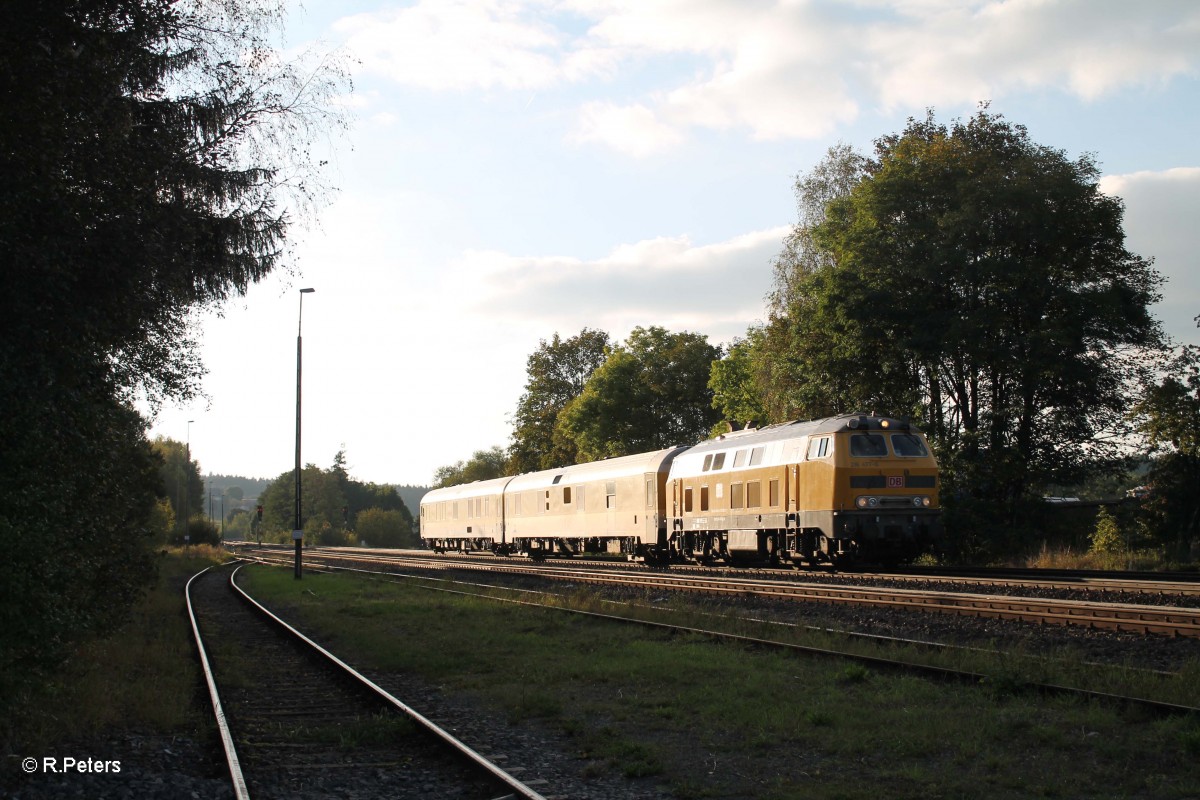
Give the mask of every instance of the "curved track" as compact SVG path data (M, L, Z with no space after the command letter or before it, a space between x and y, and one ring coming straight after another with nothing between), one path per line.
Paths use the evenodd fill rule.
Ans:
M262 607L235 585L236 571L207 570L191 578L186 589L189 613L237 798L354 796L495 798L499 796L546 800L538 792L505 772ZM261 678L250 683L247 673Z

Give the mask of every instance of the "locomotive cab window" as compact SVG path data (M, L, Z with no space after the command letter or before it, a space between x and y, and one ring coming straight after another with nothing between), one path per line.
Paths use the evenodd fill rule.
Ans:
M572 488L569 486L563 488L563 501L564 505L570 505L572 502Z
M923 457L929 454L922 440L917 436L910 434L892 434L892 446L896 456L901 457Z
M851 456L870 458L885 457L889 454L884 436L879 434L853 434L850 438L850 448Z
M807 457L810 460L825 458L829 456L831 451L831 440L829 436L810 439Z
M714 455L712 466L712 470L718 470L723 468L726 454L724 453L719 453Z

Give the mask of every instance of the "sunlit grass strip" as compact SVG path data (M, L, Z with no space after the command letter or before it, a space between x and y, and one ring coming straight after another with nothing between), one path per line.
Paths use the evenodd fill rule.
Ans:
M428 589L518 604L559 609L620 622L630 622L676 629L680 632L706 636L723 636L746 644L777 646L812 655L842 657L881 669L905 669L939 678L1002 687L1006 692L1023 689L1074 694L1108 702L1140 704L1161 714L1200 714L1200 664L1192 662L1179 673L1156 672L1130 667L1099 664L1063 656L1053 657L894 639L883 645L893 652L880 656L880 643L844 631L701 612L686 603L679 609L661 609L598 598L590 591L568 595L404 573L388 573L329 565L328 569L365 575L375 580L402 578ZM619 604L630 610L630 616L612 615L596 610L600 604ZM473 587L486 590L479 594L434 585L430 583ZM762 630L777 632L782 628L791 633L790 639L771 638ZM530 595L546 596L548 603L522 599ZM697 616L705 620L704 628L694 620Z
M646 628L456 594L423 591L414 581L368 581L349 574L319 575L299 586L285 570L256 569L248 579L254 595L372 670L407 675L510 716L513 721L556 727L573 737L569 748L597 774L615 770L633 776L658 776L681 798L710 796L842 798L956 796L1108 796L1185 797L1200 783L1200 723L1182 717L1156 718L1105 704L1020 692L1020 682L996 679L982 687L935 681L898 673L881 674L860 664L824 658L798 658L777 650ZM585 595L571 600L601 602Z

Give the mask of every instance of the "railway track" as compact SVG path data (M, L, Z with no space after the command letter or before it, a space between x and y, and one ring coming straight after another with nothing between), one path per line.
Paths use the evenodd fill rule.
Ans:
M542 579L646 589L661 589L778 600L783 599L845 604L1014 620L1053 625L1069 625L1136 633L1200 638L1200 609L1121 602L1106 602L869 586L848 586L792 580L720 576L709 574L578 568L500 560L479 561L456 558L426 558L410 556L365 557L348 553L321 551L309 555L310 561L386 563L409 568L476 570L537 577Z
M359 796L477 798L522 798L548 800L529 784L523 783L278 619L242 592L235 582L236 570L207 570L193 577L186 588L188 607L237 798Z
M878 655L869 655L850 650L813 646L730 632L712 628L678 624L626 613L601 613L543 600L544 591L520 590L520 597L497 595L485 590L500 588L488 585L384 571L374 571L340 565L325 565L328 570L353 573L367 578L397 583L417 578L421 589L579 615L591 618L697 635L708 638L785 651L852 661L880 670L906 672L936 679L988 685L994 679L980 672ZM1053 683L1030 681L1023 688L1047 694L1067 695L1140 709L1155 715L1200 715L1200 707ZM906 640L889 637L867 636L892 645L901 645L934 651L962 650L966 648L924 641ZM262 558L262 563L283 564L281 560ZM1169 673L1157 673L1162 678L1178 677ZM614 606L629 606L625 602Z

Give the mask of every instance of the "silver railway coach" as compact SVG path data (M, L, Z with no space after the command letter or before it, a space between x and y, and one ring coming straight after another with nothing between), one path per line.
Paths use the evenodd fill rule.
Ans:
M667 547L666 481L671 462L686 448L676 447L662 450L576 465L517 476L505 488L505 518L507 539L514 551L536 556L593 552L623 553L632 558L659 560L666 557Z
M505 546L503 506L503 490L512 478L505 477L432 490L422 498L420 509L420 535L429 547L439 553L448 550L471 551L479 550L494 551L503 550Z

